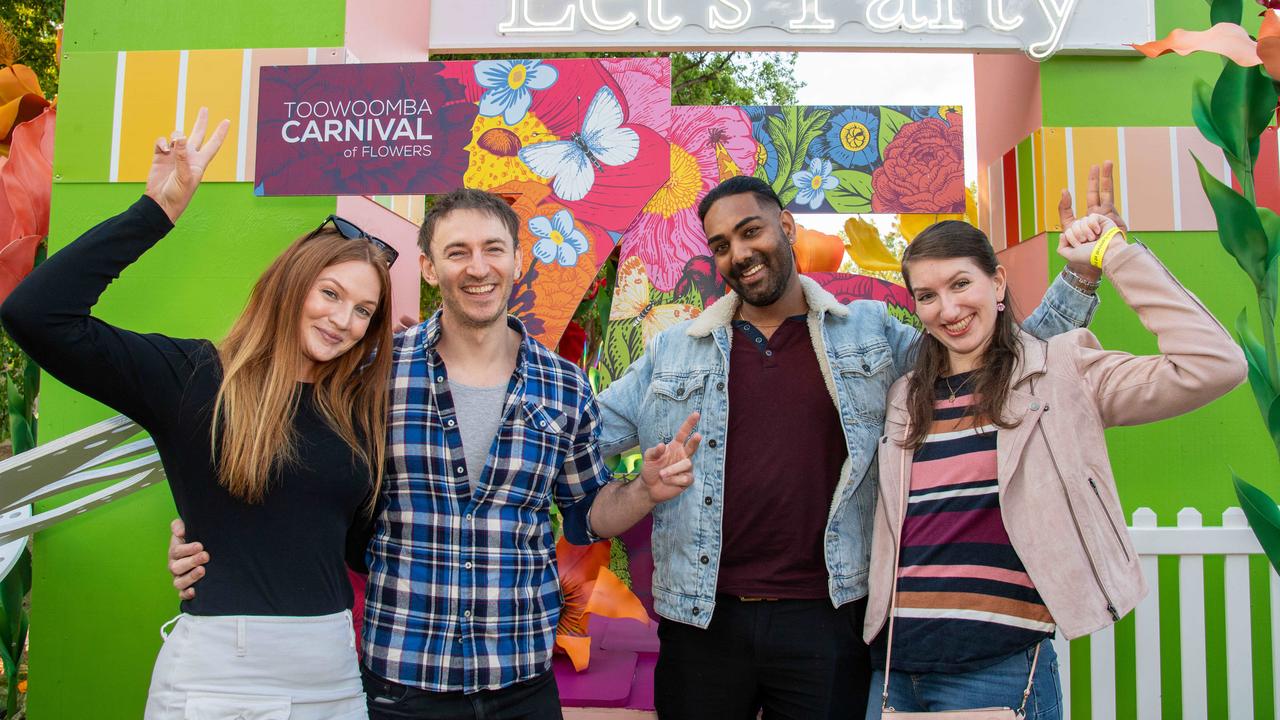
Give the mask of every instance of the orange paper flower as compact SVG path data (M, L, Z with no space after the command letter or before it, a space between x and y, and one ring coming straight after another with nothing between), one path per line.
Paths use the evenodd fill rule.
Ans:
M1244 67L1252 67L1262 64L1268 75L1275 79L1280 78L1280 19L1274 10L1267 9L1263 14L1262 24L1256 42L1241 25L1230 23L1219 23L1204 31L1191 31L1176 29L1163 39L1147 43L1130 45L1151 59L1173 52L1184 56L1194 52L1209 52L1221 55Z
M635 595L608 567L611 547L608 540L585 546L572 545L562 537L557 542L556 551L563 599L556 639L556 650L567 655L578 672L585 670L589 663L591 639L587 631L589 619L592 615L614 618L630 618L648 624L650 619L643 605Z

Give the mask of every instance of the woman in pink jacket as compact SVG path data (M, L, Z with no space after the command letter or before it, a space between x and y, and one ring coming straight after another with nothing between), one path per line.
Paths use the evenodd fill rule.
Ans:
M940 222L921 233L903 257L903 273L925 328L914 371L891 387L880 455L880 494L875 517L869 599L864 631L878 664L867 718L879 718L885 706L902 713L1021 706L1028 718L1061 718L1061 692L1051 638L1057 631L1070 640L1119 621L1147 592L1138 561L1128 536L1109 463L1104 428L1160 421L1206 404L1241 383L1247 370L1243 355L1221 323L1142 245L1128 240L1114 221L1098 213L1075 221L1067 198L1064 207L1064 241L1058 251L1070 261L1089 261L1104 274L1157 339L1160 355L1140 356L1103 349L1090 331L1080 329L1043 342L1020 331L1011 311L1006 274L984 234L963 222Z

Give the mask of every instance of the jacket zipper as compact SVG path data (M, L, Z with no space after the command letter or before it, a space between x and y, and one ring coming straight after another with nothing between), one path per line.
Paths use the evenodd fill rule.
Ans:
M1126 562L1130 562L1130 556L1117 528L1101 497L1100 492L1093 478L1089 477L1088 482L1098 500L1104 514L1110 527L1125 558Z
M1096 563L1086 542L1072 501L1066 486L1065 480L1058 464L1051 444L1046 437L1046 444L1049 449L1051 460L1054 465L1055 471L1064 494L1076 533L1087 559L1096 583L1106 602L1106 609L1114 622L1118 622L1121 618L1099 574Z

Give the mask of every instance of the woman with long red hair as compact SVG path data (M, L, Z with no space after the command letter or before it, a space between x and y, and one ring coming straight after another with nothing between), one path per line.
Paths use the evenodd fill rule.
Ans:
M224 120L206 140L207 112L202 109L188 139L179 132L157 141L144 196L123 213L96 226L38 267L0 307L0 317L13 339L56 379L132 418L152 435L189 537L201 541L217 567L196 596L183 601L181 615L162 629L165 641L155 665L145 715L148 720L237 717L344 720L366 717L350 615L353 598L344 563L352 528L368 523L383 466L391 338L389 265L396 251L333 215L284 249L256 282L246 306L222 342L139 333L110 325L90 313L109 283L170 231L187 207L230 126Z

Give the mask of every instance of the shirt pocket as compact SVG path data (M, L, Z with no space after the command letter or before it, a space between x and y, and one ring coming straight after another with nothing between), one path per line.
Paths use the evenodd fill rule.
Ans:
M523 400L510 425L501 429L498 456L491 459L495 474L500 473L505 477L493 484L497 500L518 507L540 509L548 506L553 482L563 468L572 444L570 417L557 410L528 401Z
M832 371L853 411L862 418L880 424L884 423L887 391L893 379L892 368L892 356L886 344L877 344L868 346L844 346L836 348L832 360Z
M674 375L653 377L650 387L651 398L655 405L657 427L662 443L671 441L679 427L692 412L701 412L708 373L697 373L688 375Z

